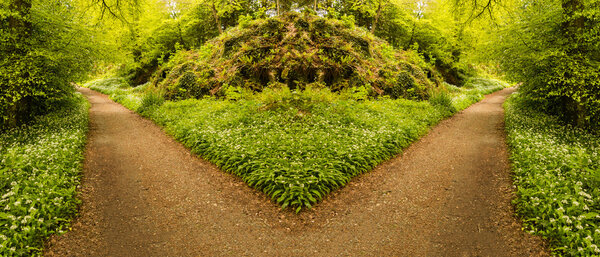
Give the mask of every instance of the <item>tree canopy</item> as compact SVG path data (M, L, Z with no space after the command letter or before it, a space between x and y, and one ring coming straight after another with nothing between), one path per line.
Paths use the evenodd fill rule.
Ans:
M379 37L398 50L414 51L448 83L461 86L468 77L481 70L503 74L515 82L523 82L522 92L541 104L549 112L563 115L566 120L587 127L598 124L600 103L598 99L599 79L599 5L597 0L485 0L431 0L427 1L407 0L305 0L297 1L275 0L200 0L191 2L182 0L142 0L128 1L106 0L0 0L0 38L2 54L0 58L0 104L1 124L14 125L27 120L30 115L41 112L54 100L69 95L73 90L72 82L82 81L87 76L110 71L126 79L133 86L147 83L177 52L200 48L208 41L243 23L259 19L271 18L289 12L306 13L355 25Z

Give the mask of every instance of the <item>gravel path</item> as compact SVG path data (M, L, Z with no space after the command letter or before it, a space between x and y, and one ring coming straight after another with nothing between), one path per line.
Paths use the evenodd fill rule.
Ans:
M490 95L486 99L436 126L430 133L407 149L404 154L381 165L373 171L353 180L344 188L335 192L314 208L297 215L288 210L282 211L263 194L247 186L238 178L218 170L215 166L191 155L188 150L164 134L160 128L110 100L106 96L87 89L79 89L92 103L90 113L91 123L81 193L81 215L75 220L71 231L48 240L45 255L50 256L351 256L548 256L547 248L540 239L522 232L510 202L514 195L509 172L507 149L504 142L502 101L515 89L507 89Z

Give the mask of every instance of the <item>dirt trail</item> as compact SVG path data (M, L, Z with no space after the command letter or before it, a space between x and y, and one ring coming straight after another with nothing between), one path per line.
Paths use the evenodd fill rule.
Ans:
M422 139L407 149L404 154L355 179L342 189L337 191L313 209L297 215L281 210L261 193L248 187L238 178L220 171L213 165L190 155L189 151L164 134L160 128L110 100L105 96L87 89L79 89L93 103L90 111L91 123L81 193L83 203L80 217L75 220L71 231L61 236L55 236L48 242L45 254L49 256L336 256L344 255L361 256L547 256L547 251L541 240L522 232L510 203L513 195L503 131L503 112L501 104L514 89L507 89L488 96L485 100L441 123Z

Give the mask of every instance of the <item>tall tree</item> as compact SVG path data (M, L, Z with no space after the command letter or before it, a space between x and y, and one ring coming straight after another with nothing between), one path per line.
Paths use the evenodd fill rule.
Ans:
M81 5L74 0L52 1L30 0L0 0L0 73L0 126L12 126L25 121L33 114L43 111L50 101L62 98L68 95L73 91L73 87L70 83L79 78L91 67L91 60L94 55L92 49L100 44L94 44L91 26L87 23L85 15L78 12Z
M535 0L533 1L517 1L517 7L513 12L508 24L501 27L500 39L497 44L499 56L504 69L516 80L523 81L522 92L528 95L531 99L541 103L545 110L561 115L568 121L581 126L599 126L600 120L600 64L600 2L593 0L557 0L547 1Z

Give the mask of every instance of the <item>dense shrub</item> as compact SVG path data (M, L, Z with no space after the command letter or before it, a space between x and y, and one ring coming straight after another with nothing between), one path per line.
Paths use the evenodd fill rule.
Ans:
M425 7L418 7L418 3L399 3L387 0L377 1L353 1L335 1L330 5L336 11L328 13L333 17L340 18L348 16L355 20L358 26L370 29L377 36L382 38L397 49L410 50L415 50L421 54L425 60L433 65L447 83L461 86L469 76L475 75L473 69L460 59L464 49L461 45L467 42L462 42L460 33L464 30L465 24L457 24L455 20L460 14L450 14L448 9L440 8L443 2L428 2Z
M456 112L457 110L453 104L451 95L445 91L443 90L439 90L441 91L434 92L432 96L429 100L429 101L432 105L437 107L441 110L442 110L444 114L450 115Z
M561 116L562 120L584 127L590 128L597 131L600 127L600 43L600 2L595 0L565 1L551 0L553 1L534 1L520 4L518 9L510 17L512 22L501 28L501 32L497 42L499 58L503 68L513 80L523 82L521 90L528 98L537 102L538 106L542 106L546 112Z
M70 83L81 78L91 68L92 60L97 53L91 49L98 49L97 41L90 39L93 32L88 25L88 21L76 14L78 5L70 1L60 4L50 1L26 0L20 1L4 1L0 2L0 130L4 127L13 127L28 121L36 115L46 112L50 107L50 103L72 95L74 88Z
M143 114L147 111L158 107L163 104L165 100L163 96L161 94L153 92L146 92L148 93L144 94L141 100L140 106L138 107L136 111L141 114Z
M260 91L271 85L285 84L291 89L302 89L314 83L322 84L334 91L358 87L366 87L371 95L388 95L393 98L428 99L428 90L436 85L428 78L436 79L436 73L417 55L411 52L397 51L383 41L373 36L365 30L339 20L322 18L308 14L289 13L273 18L250 21L232 29L208 43L200 49L179 53L156 74L153 81L154 85L164 90L168 99L177 99L203 96L208 94L221 96L228 87L239 87Z
M227 1L200 1L188 9L182 7L184 11L175 15L171 13L169 17L164 17L157 26L150 29L150 33L142 35L133 32L133 42L128 42L133 59L120 68L117 75L126 78L129 83L134 86L144 84L148 81L161 64L169 59L176 51L193 49L203 45L206 41L219 35L219 29L212 11L212 2L216 3L217 13L222 29L226 29L237 25L239 17L250 14L256 8L255 3L248 2L240 3L231 3ZM147 29L148 24L140 24L134 30Z

